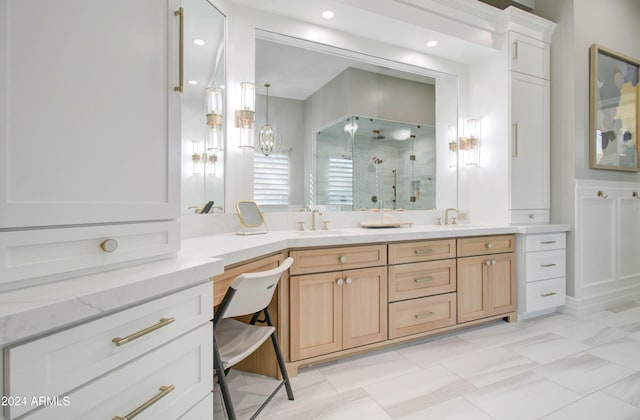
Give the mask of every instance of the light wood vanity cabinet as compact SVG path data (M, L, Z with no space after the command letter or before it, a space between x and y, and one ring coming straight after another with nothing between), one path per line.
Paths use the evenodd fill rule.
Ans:
M391 339L432 330L456 324L456 239L401 243L389 245L389 263L394 265L389 265L389 338Z
M290 255L295 261L290 270L289 292L290 296L290 360L295 361L386 340L387 336L387 274L386 269L387 257L385 244L371 246L327 248L326 249L291 251ZM352 269L339 270L343 267Z
M458 323L466 322L502 314L512 314L516 309L515 264L515 239L513 235L507 236L498 236L458 239L458 258L457 262L458 284L457 293L458 297L457 314Z

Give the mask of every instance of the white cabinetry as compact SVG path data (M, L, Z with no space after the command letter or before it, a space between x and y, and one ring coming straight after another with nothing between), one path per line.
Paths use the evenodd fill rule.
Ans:
M3 99L0 109L0 192L0 237L3 230L39 227L89 225L110 223L173 220L179 218L179 184L180 94L172 87L178 83L178 56L179 18L173 15L180 2L173 0L108 1L78 0L55 2L40 0L0 0L0 95ZM113 235L104 231L89 239L100 243ZM161 254L176 252L178 243L174 240L171 247L157 250ZM84 268L71 262L63 269L67 271ZM37 244L37 234L43 230L31 230L32 245ZM137 228L128 224L135 233Z
M212 370L212 355L213 328L211 322L213 305L211 283L206 283L36 340L5 349L5 370L8 374L5 384L5 395L25 397L28 404L10 407L6 415L9 420L25 414L27 419L69 419L122 417L156 397L161 397L144 411L146 418L178 418L193 407L203 403L204 398L210 398L213 387ZM30 402L40 396L57 397L60 404L41 407Z
M552 311L566 303L566 233L562 232L554 232L517 235L517 256L518 298L518 314L525 318L529 316Z
M636 299L640 294L640 261L638 252L640 245L640 184L636 183L586 180L578 180L576 184L575 271L575 289L570 303L578 305L580 311L594 311L605 309L610 302L623 302Z
M509 70L510 116L510 141L509 145L510 155L509 224L549 223L550 193L550 125L549 58L549 45L543 42L511 31L509 35L511 49Z

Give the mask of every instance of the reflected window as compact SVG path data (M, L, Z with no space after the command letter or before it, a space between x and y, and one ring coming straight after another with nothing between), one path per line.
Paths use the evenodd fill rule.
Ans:
M329 157L328 162L327 204L332 205L346 205L351 206L353 203L353 162L351 158Z
M254 201L262 206L269 205L289 205L289 154L286 152L275 152L266 157L261 153L256 153L254 159Z

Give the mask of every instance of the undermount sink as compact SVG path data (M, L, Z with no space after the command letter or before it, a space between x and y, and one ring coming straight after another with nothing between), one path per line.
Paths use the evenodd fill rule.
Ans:
M329 229L327 230L306 230L302 231L298 230L294 231L295 233L303 235L324 235L339 234L343 232L341 230L333 229Z

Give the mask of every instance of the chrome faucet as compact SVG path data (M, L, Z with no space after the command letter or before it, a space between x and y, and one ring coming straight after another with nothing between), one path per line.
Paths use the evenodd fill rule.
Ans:
M314 209L311 213L311 226L310 230L315 231L316 229L316 220L315 218L316 214L321 215L323 214L319 211L320 210Z
M458 211L456 208L447 208L445 211L445 225L449 225L449 211L453 210L452 211L456 212L456 217L452 218L452 223L450 224L456 224L456 220Z

